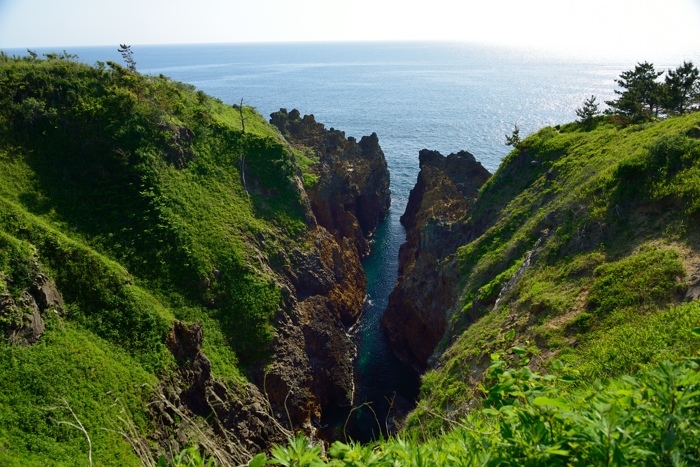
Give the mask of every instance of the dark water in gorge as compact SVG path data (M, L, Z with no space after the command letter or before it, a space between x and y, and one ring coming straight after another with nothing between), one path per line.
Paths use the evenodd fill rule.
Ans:
M352 412L346 432L356 439L369 439L390 424L384 409L395 394L393 408L412 403L417 394L418 378L400 364L387 346L378 322L397 278L397 251L405 236L399 220L418 172L418 150L426 148L449 154L466 148L492 172L508 151L503 138L517 122L523 136L545 126L575 120L575 109L593 93L600 102L613 98L614 80L622 72L651 57L631 57L626 61L596 61L548 56L532 51L450 43L335 43L331 44L278 44L131 46L141 73L160 74L188 83L231 104L243 100L266 116L282 107L316 115L316 120L358 138L376 131L391 171L392 209L376 234L373 254L363 262L368 280L368 298L364 314L353 335L358 347L356 393L356 406L369 402L378 416L365 406ZM69 48L87 63L110 60L123 62L115 47ZM335 435L342 438L347 412L334 414L326 421L337 426ZM654 61L659 69L678 66L681 59L670 58L665 62ZM25 54L25 50L6 50L10 54Z
M412 407L418 395L419 378L412 369L406 367L394 356L380 327L380 319L388 303L388 298L396 281L398 268L398 248L405 239L405 232L399 221L400 215L404 211L406 199L402 199L393 204L385 222L380 226L375 234L374 251L363 263L364 269L367 276L367 299L361 320L353 331L353 339L358 348L358 357L355 364L356 370L356 387L355 408L349 415L346 410L330 415L329 425L336 425L335 438L343 439L347 436L359 441L368 441L376 438L380 435L385 436L394 429L394 418L399 417Z

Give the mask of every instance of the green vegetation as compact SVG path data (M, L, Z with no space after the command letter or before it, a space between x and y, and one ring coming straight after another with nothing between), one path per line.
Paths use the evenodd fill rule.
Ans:
M513 151L481 191L466 225L484 225L483 234L457 251L463 274L463 305L452 313L450 333L441 346L444 352L437 369L423 376L421 403L408 420L408 433L436 435L449 426L445 419L456 420L466 416L480 397L474 386L482 379L490 354L515 347L525 350L523 355L507 353L515 363L524 357L536 368L548 368L555 355L580 371L577 384L584 388L599 378L616 378L637 372L662 360L692 354L698 347L697 342L683 337L699 324L698 305L682 304L687 279L694 273L700 254L700 239L692 226L698 223L700 143L697 138L700 117L698 113L657 122L622 128L599 116L591 128L582 123L544 129L522 141L520 148ZM504 285L521 266L528 252L534 249L529 266L522 271L522 276L501 298L498 309L489 312Z
M65 301L65 311L44 316L47 331L37 345L23 348L0 343L0 463L4 465L86 465L89 450L96 465L139 465L126 433L145 438L153 429L145 412L159 379L172 372L175 363L165 343L174 319L204 323L204 348L216 376L234 386L243 382L247 370L260 367L269 355L275 316L281 309L283 295L275 279L258 258L277 258L293 245L303 249L306 227L296 176L301 172L294 153L275 131L250 107L236 109L167 77L135 74L133 56L126 69L115 63L86 66L65 53L12 58L0 54L0 247L0 292L18 301L40 272L54 280ZM0 315L2 328L27 321L26 312ZM248 194L241 183L245 175Z
M635 377L616 379L604 384L598 381L582 390L572 389L573 378L565 374L567 368L559 361L554 361L552 373L543 376L522 365L509 369L500 353L492 354L483 390L483 405L473 409L463 420L453 421L450 431L420 442L414 437L399 437L369 445L335 442L323 458L318 447L301 438L291 440L288 446L275 448L268 463L287 466L339 465L372 466L472 465L501 466L544 465L551 466L586 465L694 465L700 462L700 413L697 401L700 396L700 375L697 358L675 362L665 361Z
M206 352L216 376L235 386L267 362L276 318L285 298L272 272L262 262L284 261L284 250L304 247L306 227L297 177L309 188L319 181L310 153L290 148L252 108L227 106L186 85L159 76L148 77L114 63L85 66L66 53L20 58L0 57L0 296L19 303L41 273L53 279L63 296L66 309L45 313L46 332L36 344L24 347L0 342L0 459L2 465L85 465L91 457L96 465L140 465L131 443L155 430L146 410L159 382L176 368L165 342L174 320L203 322ZM547 129L521 140L516 126L509 139L514 148L482 190L463 226L478 234L456 252L462 278L462 301L451 311L438 365L423 377L420 403L400 437L367 445L336 442L325 452L302 437L251 460L251 465L622 465L691 465L700 463L700 375L696 356L700 346L700 301L684 301L689 281L700 262L700 114L681 115L696 106L694 67L685 64L667 75L663 93L643 97L635 80L655 80L659 75L647 66L622 77L618 116L598 116L593 97L584 104L579 122ZM193 447L157 465L211 465L213 461ZM31 310L19 306L0 309L2 330L28 323ZM646 122L660 108L675 118Z
M595 120L594 119L599 113L599 106L594 95L584 101L583 106L575 111L576 114L579 119L578 121L585 127L588 128L592 127Z

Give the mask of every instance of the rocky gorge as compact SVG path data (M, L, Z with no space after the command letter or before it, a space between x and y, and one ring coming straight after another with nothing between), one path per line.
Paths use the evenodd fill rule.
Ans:
M310 428L319 424L323 409L331 406L348 407L352 405L354 388L352 362L356 353L347 331L359 318L365 298L366 281L360 259L369 252L371 235L386 214L390 205L389 172L376 134L364 137L358 142L352 137L346 139L343 132L333 129L328 130L310 114L301 118L298 111L287 112L283 109L271 116L271 121L293 146L312 149L317 162L309 169L319 177L314 185L305 191L315 224L309 227L309 250L288 252L288 267L283 272L291 292L287 302L294 313L285 314L277 337L275 361L258 381L280 414L287 410L295 423Z
M192 454L226 465L259 464L272 454L281 465L289 455L335 464L353 458L364 466L380 457L395 466L428 455L435 465L487 462L524 465L519 433L534 434L526 450L541 455L542 415L562 410L564 425L585 415L602 421L607 409L590 413L590 400L610 391L600 406L619 400L615 380L661 363L697 354L700 331L698 204L699 113L625 126L613 115L543 129L518 142L492 175L466 150L447 156L425 149L418 154L420 170L400 222L392 210L387 163L375 133L358 140L295 110L281 109L265 119L252 107L229 104L163 76L142 75L110 61L94 68L63 56L12 58L0 54L0 307L0 465L84 465L167 465ZM582 436L550 441L549 459L574 464ZM500 405L537 418L535 424L493 408ZM687 432L685 452L697 453L697 432ZM555 384L558 378L585 391L577 396ZM663 445L652 436L635 454ZM502 391L519 383L529 395ZM698 420L694 403L686 420Z

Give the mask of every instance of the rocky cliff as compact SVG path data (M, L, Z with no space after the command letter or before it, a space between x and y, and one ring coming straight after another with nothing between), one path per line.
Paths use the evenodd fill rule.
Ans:
M362 137L359 142L353 137L346 138L344 132L332 128L328 130L311 115L306 115L302 118L296 108L288 113L285 108L271 115L270 123L274 124L291 144L312 149L318 161L309 169L318 176L318 182L306 190L314 213L319 224L335 235L339 241L350 239L362 256L369 252L371 235L378 225L385 217L390 205L389 174L385 157L380 147L376 133Z
M284 265L278 269L284 289L290 292L286 300L286 312L280 315L276 329L274 362L256 379L269 398L275 411L283 420L288 416L294 425L314 434L325 408L351 406L354 394L353 361L357 350L345 331L356 322L362 310L366 291L366 281L360 258L369 252L371 236L381 220L385 217L390 204L389 177L386 161L375 134L361 138L359 143L352 137L346 139L343 132L333 129L327 130L310 115L301 118L297 110L287 113L284 109L273 114L271 120L294 147L315 152L316 163L307 169L319 177L314 185L301 191L311 210L306 216L312 219L304 249L291 244L274 263Z
M462 151L445 157L436 151L422 150L419 155L420 170L415 187L411 191L406 209L400 220L407 230L406 242L401 246L399 254L399 279L390 296L388 307L382 318L382 324L394 352L400 360L420 372L426 369L428 359L445 332L447 321L447 311L453 304L458 294L458 269L451 256L459 245L463 244L468 233L461 231L461 227L457 220L467 215L479 189L491 174L468 152Z

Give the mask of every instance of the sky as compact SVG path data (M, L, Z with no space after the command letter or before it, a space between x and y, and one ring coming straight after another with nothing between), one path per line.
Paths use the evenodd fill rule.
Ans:
M581 55L656 55L671 51L698 51L700 47L700 0L422 0L88 0L0 0L0 48L57 47L127 44L134 45L159 44L326 41L420 41L425 40L458 41L541 48Z

